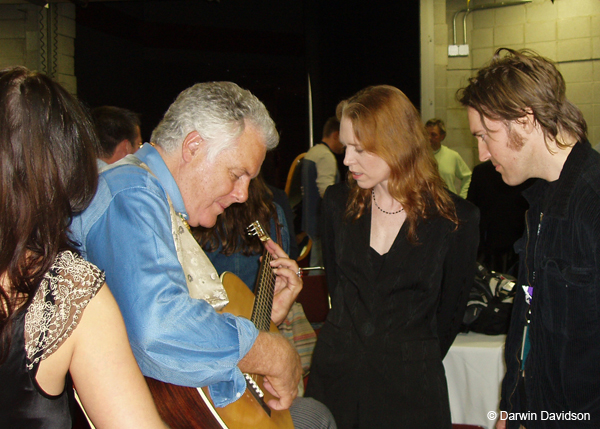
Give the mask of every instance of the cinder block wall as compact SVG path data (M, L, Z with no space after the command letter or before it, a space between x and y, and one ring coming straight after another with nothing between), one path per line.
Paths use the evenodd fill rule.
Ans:
M48 9L28 3L20 4L0 4L0 68L17 65L23 65L30 69L44 72L52 76L73 94L77 94L77 83L74 71L75 5L70 3L52 3Z
M534 0L530 4L472 12L467 17L467 43L469 47L469 57L448 57L448 45L454 43L453 18L457 12L466 8L466 0L435 0L434 34L435 52L435 114L447 122L448 134L445 143L459 152L471 167L479 163L476 142L470 133L465 109L455 101L455 93L477 69L489 61L495 50L501 46L515 49L530 48L556 62L567 83L567 97L582 110L589 127L589 139L593 146L600 144L600 0L594 0ZM463 44L463 13L459 13L456 20L456 44ZM501 2L493 0L471 0L470 7Z

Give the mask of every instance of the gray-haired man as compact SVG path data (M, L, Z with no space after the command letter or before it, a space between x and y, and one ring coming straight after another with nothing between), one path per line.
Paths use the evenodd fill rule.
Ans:
M182 225L212 227L218 217L230 204L246 202L249 181L258 174L267 150L277 146L279 137L273 122L263 104L249 92L227 82L195 84L179 95L152 134L152 142L143 146L140 150L101 174L97 194L89 208L74 220L72 230L84 256L107 272L107 281L123 313L133 351L144 375L173 384L195 387L208 386L216 406L224 406L240 398L246 387L245 372L265 375L265 385L277 397L267 404L277 410L289 408L296 395L301 371L298 354L282 336L258 331L249 320L225 313L220 315L206 300L190 298L191 290L197 290L218 308L222 287L215 270L202 253L195 253L187 265L178 243L185 242L187 231ZM302 281L296 274L299 266L270 240L266 245L276 260L276 285L271 319L277 324L285 318L292 303L302 287Z

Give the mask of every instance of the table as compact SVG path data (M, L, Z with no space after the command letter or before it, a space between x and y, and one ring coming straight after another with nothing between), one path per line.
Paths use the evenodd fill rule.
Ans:
M448 385L452 422L457 423L479 425L490 429L494 429L495 421L488 420L488 412L493 411L498 412L501 383L506 370L503 353L506 335L491 336L471 332L467 334L459 334L443 361Z

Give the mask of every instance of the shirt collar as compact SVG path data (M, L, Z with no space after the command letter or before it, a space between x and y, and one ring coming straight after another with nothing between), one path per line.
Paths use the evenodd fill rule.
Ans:
M189 217L185 208L184 202L177 184L171 173L158 151L149 143L145 143L135 154L136 157L147 165L156 177L169 196L176 212L187 221Z

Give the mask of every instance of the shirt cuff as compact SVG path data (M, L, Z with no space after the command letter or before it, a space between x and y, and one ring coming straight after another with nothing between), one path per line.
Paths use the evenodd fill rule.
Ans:
M246 381L236 362L236 366L232 370L232 379L229 381L223 381L209 386L209 390L211 398L216 407L223 407L241 398L246 388ZM250 351L258 335L258 331L254 324L248 319L237 317L236 319L238 331L239 343L239 358L238 362ZM222 313L226 317L234 317L226 313Z

